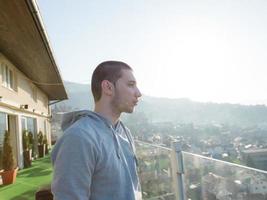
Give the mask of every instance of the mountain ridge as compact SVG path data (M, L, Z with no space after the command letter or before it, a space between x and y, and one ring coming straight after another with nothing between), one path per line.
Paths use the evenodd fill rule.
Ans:
M178 99L159 97L154 97L143 95L136 109L136 112L141 113L151 122L165 122L194 123L198 124L209 123L220 123L243 126L244 127L262 124L267 125L267 107L264 105L246 105L226 103L198 102L185 98L176 98ZM93 98L90 89L90 84L82 84L66 81L64 81L65 86L69 97L69 99L56 104L57 107L65 107L66 111L72 110L89 109L93 109Z

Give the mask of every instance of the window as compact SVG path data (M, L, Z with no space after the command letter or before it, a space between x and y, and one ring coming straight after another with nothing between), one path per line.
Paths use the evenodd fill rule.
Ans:
M28 132L32 132L33 135L36 135L37 134L36 123L36 119L34 118L22 116L21 119L21 127L22 131L27 130Z
M27 130L27 131L32 133L33 135L33 139L34 139L33 143L33 147L32 151L33 155L34 158L37 154L38 149L37 148L37 127L36 129L37 123L36 125L37 121L35 118L33 118L24 116L22 117L21 118L21 122L22 132L23 130Z
M22 131L27 130L27 126L26 119L25 117L21 117L21 125Z
M26 117L27 121L26 123L27 125L27 130L32 132L33 134L37 134L36 123L36 119L30 117Z
M32 87L31 95L32 99L36 102L37 102L37 89L33 84L32 86L31 89Z
M44 134L47 134L47 123L45 119L44 122Z
M1 65L2 71L1 69L2 73L2 84L3 86L13 90L15 90L15 78L13 70L10 69L7 64L3 63Z
M48 101L46 96L42 95L42 103L45 108L48 109Z
M4 136L5 132L8 128L7 118L7 114L0 112L0 169L2 169L3 165L2 166L3 162L2 164L3 154L3 148Z
M4 135L6 130L7 130L7 115L4 113L0 112L0 148L4 147L3 146Z

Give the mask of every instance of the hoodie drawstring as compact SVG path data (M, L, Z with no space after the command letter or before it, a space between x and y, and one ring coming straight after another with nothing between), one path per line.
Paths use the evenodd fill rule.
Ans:
M118 136L116 134L114 130L111 126L108 127L111 129L115 143L116 154L117 154L118 159L122 158L120 156L119 148L120 150L120 145L118 140Z

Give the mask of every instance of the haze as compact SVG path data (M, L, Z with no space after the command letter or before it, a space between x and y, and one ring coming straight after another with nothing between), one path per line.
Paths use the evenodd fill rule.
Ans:
M267 1L261 0L248 1L240 0L166 0L130 0L126 1L78 0L74 1L68 0L37 0L40 10L59 67L64 80L81 83L88 83L95 66L105 60L121 60L126 62L134 68L139 87L144 94L157 97L180 98L188 98L196 101L209 102L222 102L248 104L267 104L267 83L266 79L267 47Z

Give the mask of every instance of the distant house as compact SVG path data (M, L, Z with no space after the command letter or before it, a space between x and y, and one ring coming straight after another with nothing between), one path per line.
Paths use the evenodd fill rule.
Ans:
M2 156L4 132L10 130L13 149L18 167L23 168L22 135L23 130L27 130L32 132L36 141L38 132L42 131L48 139L48 143L51 144L51 113L49 105L61 100L67 99L67 95L57 66L40 16L38 8L34 0L0 0L0 95L0 170L2 167Z
M244 150L241 152L242 158L242 160L247 166L267 171L267 149L250 149L248 150Z

